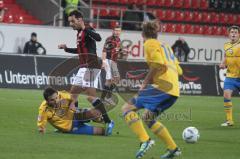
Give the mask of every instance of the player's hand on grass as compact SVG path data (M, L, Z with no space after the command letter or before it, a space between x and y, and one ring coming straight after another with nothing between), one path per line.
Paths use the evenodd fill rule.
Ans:
M38 130L40 134L44 134L45 133L45 129L43 128L39 128Z
M67 47L67 45L65 44L60 44L59 46L58 44L58 49L66 49Z

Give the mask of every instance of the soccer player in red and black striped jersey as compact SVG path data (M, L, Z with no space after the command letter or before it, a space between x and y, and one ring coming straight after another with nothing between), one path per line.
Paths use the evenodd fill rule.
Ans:
M117 60L119 56L119 53L121 49L121 39L120 41L121 27L119 26L117 26L113 28L113 30L112 35L106 39L103 50L102 55L102 69L104 69L106 73L106 80L103 93L101 98L105 100L110 101L111 97L111 93L114 88L116 87L116 83L118 83L120 79L120 75L117 66Z
M66 52L71 53L78 54L79 57L80 67L77 74L74 79L72 87L70 91L74 96L77 100L78 94L84 91L87 93L89 102L91 102L93 106L100 110L100 111L103 115L103 119L109 129L113 128L114 124L114 122L110 120L110 119L105 109L104 105L100 99L96 97L96 88L98 88L98 78L100 74L101 70L101 66L99 62L98 63L98 59L96 51L96 41L101 41L101 36L97 33L95 31L91 26L86 27L84 22L82 13L78 11L75 10L70 13L68 18L69 24L74 30L77 30L77 48L68 48L65 43L58 46L59 49L64 49ZM111 130L105 130L107 131L111 132Z

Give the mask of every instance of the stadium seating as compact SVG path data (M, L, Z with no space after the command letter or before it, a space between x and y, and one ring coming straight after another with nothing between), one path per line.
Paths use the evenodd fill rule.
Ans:
M4 15L3 22L6 23L10 23L27 24L31 24L38 25L42 24L42 22L29 14L26 10L24 10L21 6L17 4L15 0L4 0L4 7L7 9Z
M192 34L215 35L227 35L227 27L231 25L236 24L240 25L240 14L234 13L228 13L220 12L209 7L209 0L145 0L147 1L141 0L94 0L92 4L98 7L105 6L100 11L99 17L110 17L113 21L109 23L110 27L114 24L114 21L119 21L120 17L120 9L124 13L126 9L129 4L136 4L140 7L147 5L147 11L153 13L157 19L161 20L163 24L163 28L164 32L187 34ZM94 16L97 17L97 13L94 9ZM108 12L106 8L110 8ZM97 1L99 3L93 3Z

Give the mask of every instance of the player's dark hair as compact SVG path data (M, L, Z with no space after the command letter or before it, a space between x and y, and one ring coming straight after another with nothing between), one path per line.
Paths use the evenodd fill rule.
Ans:
M237 30L238 30L239 34L240 32L240 27L235 25L232 26L231 25L228 29L228 31L229 33L232 29Z
M75 16L77 18L83 18L83 14L79 11L77 10L73 10L75 11L70 12L69 16Z
M45 89L43 93L43 96L45 100L49 100L47 99L55 93L57 93L57 92L54 88L50 87L49 87Z
M158 33L160 29L159 22L157 21L147 21L149 22L144 22L142 26L142 32L144 37L147 38L152 38L156 39L158 35Z

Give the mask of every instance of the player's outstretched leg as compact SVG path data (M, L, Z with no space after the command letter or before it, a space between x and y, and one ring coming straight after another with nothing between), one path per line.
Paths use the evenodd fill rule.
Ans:
M150 138L145 129L142 121L136 112L134 111L132 111L136 109L136 107L134 106L129 104L125 104L122 109L124 118L126 123L127 123L130 128L138 137L141 143L140 149L138 150L136 154L136 158L142 158L147 151L154 145L154 141L150 139Z
M148 110L147 109L144 113L143 118L144 121L148 126L153 133L161 140L166 144L167 148L167 152L163 155L162 154L161 158L172 158L176 156L179 156L181 153L180 149L177 146L173 139L168 130L163 124L158 121L155 120L158 114L154 112L152 112Z

